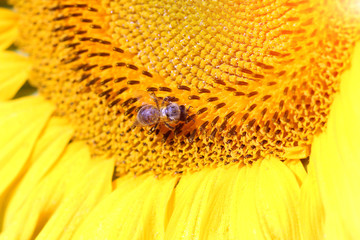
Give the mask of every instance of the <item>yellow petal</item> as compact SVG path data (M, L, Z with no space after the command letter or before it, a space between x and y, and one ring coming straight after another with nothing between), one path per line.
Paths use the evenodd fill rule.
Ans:
M105 200L100 203L78 229L73 239L164 239L165 223L167 215L169 200L176 182L176 178L155 179L153 175L145 175L137 178L129 176L121 178L117 184L117 189L108 196Z
M236 189L234 196L232 205L234 210L233 214L234 216L232 227L236 231L235 239L298 239L299 235L298 216L299 190L299 186L293 173L282 163L278 160L273 159L270 159L257 162L247 169L246 168L244 173L240 174L237 181L239 185Z
M97 164L91 159L88 147L82 142L72 142L67 148L61 159L58 160L55 166L41 180L31 192L22 205L18 209L7 212L6 211L3 229L1 236L6 239L30 239L38 234L59 206L74 190L79 188L79 184L83 183L84 176ZM76 211L73 209L67 209L70 211Z
M320 195L318 186L317 181L313 173L313 165L311 161L308 167L309 173L308 177L304 179L304 182L301 188L299 216L300 225L300 229L301 239L305 240L314 239L319 240L324 239L324 222L325 216L323 204Z
M311 160L314 165L314 170L319 188L321 198L323 202L326 217L325 221L324 234L327 239L360 239L360 209L359 205L360 199L360 190L359 186L360 178L360 143L359 139L360 133L360 83L359 79L360 73L360 45L358 44L355 51L351 69L343 74L340 93L336 98L333 104L329 118L327 130L313 141Z
M17 92L25 82L27 79L31 68L31 64L29 59L14 52L6 51L0 51L0 101L10 99L15 96Z
M8 102L0 103L0 129L2 129L2 133L0 137L0 180L0 199L2 198L6 190L24 169L25 165L34 146L41 131L45 125L53 111L53 106L43 100L39 97L30 97Z
M300 186L301 186L303 181L304 181L307 176L306 170L304 168L303 164L298 160L287 160L284 162L287 167L291 170L296 177L297 181L299 185Z
M15 40L18 34L17 23L18 19L16 13L10 10L2 8L0 8L0 50L3 50L9 47Z
M198 239L203 233L202 231L207 224L207 220L209 212L212 208L212 204L217 187L220 187L216 184L220 173L220 170L213 170L207 169L200 172L183 176L176 188L174 204L174 209L168 225L165 239Z
M52 118L50 121L42 135L37 142L32 154L29 160L28 169L25 174L12 190L12 193L8 200L9 203L6 211L8 216L14 215L15 213L24 203L33 189L40 183L54 165L62 153L72 137L73 131L72 129L65 125L64 121L58 118Z
M182 177L176 189L173 214L168 225L165 239L291 239L295 239L299 236L298 215L297 207L299 200L299 186L295 177L291 170L278 160L270 159L256 163L252 166L230 168L226 170L220 169L203 171Z
M203 219L202 229L201 230L200 239L234 239L234 232L231 226L231 219L233 216L233 210L231 206L232 198L235 189L236 183L233 179L236 179L240 172L238 167L232 167L228 169L219 169L219 174L214 188L210 193L211 195L209 203L207 207L206 214Z
M89 172L83 174L84 176L79 183L77 183L75 188L65 196L62 202L56 210L55 212L37 237L37 239L70 239L77 228L83 220L97 203L101 201L103 197L104 197L110 193L112 189L111 183L114 165L114 160L98 159L93 160L97 162L92 167Z

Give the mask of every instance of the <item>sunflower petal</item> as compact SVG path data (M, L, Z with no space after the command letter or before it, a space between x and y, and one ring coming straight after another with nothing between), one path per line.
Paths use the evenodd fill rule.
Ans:
M176 178L166 179L155 179L153 175L145 175L137 178L127 176L120 179L117 183L117 189L113 192L103 201L99 204L85 221L80 226L73 239L163 239L165 230L168 204L176 182Z
M98 161L92 168L69 194L65 196L63 201L37 237L37 239L70 239L78 226L96 204L102 200L102 198L110 193L112 189L111 181L113 172L114 162L113 160L98 159L94 159L94 161Z
M240 177L237 181L239 186L234 194L234 200L232 204L234 212L233 228L237 230L235 239L297 239L299 235L298 216L299 186L293 173L284 164L277 160L273 159L268 159L260 162L256 162L253 166L248 168L244 174L239 175Z
M18 19L17 14L10 10L4 8L0 8L0 50L3 50L9 47L15 40L18 34L17 23Z
M300 187L302 184L302 183L305 179L307 175L306 171L301 161L297 160L287 160L284 162L287 167L291 170L296 177L297 181Z
M207 169L200 172L183 176L176 188L174 204L174 209L168 225L165 239L195 239L200 237L202 233L202 230L207 224L208 211L212 209L211 205L218 186L216 183L220 173L220 170L213 170ZM219 180L223 182L223 179Z
M207 170L188 175L182 177L176 189L174 204L174 209L167 228L166 239L241 239L242 233L238 230L237 211L244 202L238 201L249 179L245 172L249 171L255 174L253 170L246 167L232 167L228 169L221 169ZM246 216L247 219L252 216Z
M28 58L21 56L15 52L5 51L0 51L0 73L1 71L0 78L0 100L6 100L10 99L15 96L15 95L27 79L31 68L31 64Z
M360 112L359 108L360 98L360 81L358 80L360 75L360 45L358 44L355 51L351 69L342 76L341 90L333 104L329 118L327 130L313 141L311 160L314 164L314 170L319 188L321 199L322 199L326 216L325 221L324 234L329 239L360 239L360 209L358 205L360 201L360 190L358 185L360 181L359 173L360 171L360 144L359 140L360 132Z
M30 159L28 169L26 173L12 191L11 197L8 199L9 203L7 207L6 214L8 216L14 216L24 203L30 194L48 173L63 152L72 137L73 130L64 124L66 122L58 118L52 118L50 121L43 134L37 142Z
M292 171L279 161L274 159L270 159L248 166L236 168L208 170L182 177L176 189L173 214L168 225L166 239L274 239L295 239L299 234L297 204L299 200L299 185Z
M309 173L308 177L304 179L304 182L301 188L300 201L299 219L300 223L300 229L301 239L305 240L312 239L319 239L319 240L324 238L324 222L325 216L323 204L321 199L317 182L313 172L312 162L310 162L309 167Z
M0 177L1 181L0 186L0 198L4 197L5 190L9 188L9 187L19 175L23 169L35 144L38 137L48 120L53 110L53 106L38 97L30 97L8 102L0 103L0 129L2 129L2 134L0 138ZM29 109L28 105L32 105Z
M234 239L234 233L231 227L231 221L233 210L231 207L231 205L234 189L237 183L232 179L236 179L239 174L239 170L238 167L232 167L228 169L218 169L219 173L218 178L211 193L209 204L207 207L206 215L204 217L204 224L202 224L201 235L200 239Z
M58 161L56 165L46 174L31 192L24 203L15 211L7 213L6 212L2 236L6 239L30 239L37 235L54 213L64 199L75 190L79 188L79 184L83 183L84 173L91 171L96 163L91 159L89 150L86 144L82 142L74 142L69 145L63 155ZM70 211L77 211L74 209L67 209Z

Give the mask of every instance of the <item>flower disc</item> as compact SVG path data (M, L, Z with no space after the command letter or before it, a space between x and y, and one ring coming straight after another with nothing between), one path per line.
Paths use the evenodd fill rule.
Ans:
M63 1L58 5L47 1L32 0L15 2L16 8L21 13L19 45L29 53L34 63L31 80L47 98L57 105L57 115L67 117L76 128L76 138L87 140L94 154L109 154L117 156L116 170L118 176L131 171L138 174L150 171L160 175L196 171L202 168L238 164L247 164L271 154L280 158L300 158L308 156L312 137L324 128L331 103L339 84L339 74L347 68L354 42L359 39L359 19L348 2L332 1L192 1L137 0ZM138 110L145 104L156 105L151 97L152 92L159 98L170 97L173 102L188 108L188 121L177 123L172 130L162 124L152 133L148 135L149 127L132 129Z

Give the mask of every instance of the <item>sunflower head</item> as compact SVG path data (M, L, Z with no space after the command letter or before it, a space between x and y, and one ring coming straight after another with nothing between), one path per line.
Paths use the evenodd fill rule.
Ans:
M357 0L246 1L88 0L73 1L13 0L16 11L0 9L0 224L0 239L275 239L360 239L359 177L360 165L360 114L358 105L360 101L360 46L354 47L360 36L360 6ZM18 91L30 76L30 82L40 90L39 96L22 97L25 86ZM9 48L16 37L18 46L29 55L23 56ZM309 155L309 145L312 151L307 163L298 160Z
M129 172L140 173L152 171L156 174L172 174L198 170L202 168L238 164L249 164L270 154L282 159L307 157L313 136L323 130L334 94L338 90L339 76L349 65L348 59L355 42L359 37L359 20L354 12L344 8L340 12L338 5L350 5L335 1L296 1L286 2L270 1L224 2L183 1L171 3L164 1L68 1L57 3L38 1L18 1L15 8L21 13L19 45L28 52L35 62L30 81L39 88L41 93L57 105L56 115L67 117L76 128L76 138L87 140L94 154L109 154L117 157L117 175ZM132 128L141 108L145 105L156 106L152 94L161 101L167 99L187 109L188 120L178 122L170 128L161 122L149 135L149 127Z

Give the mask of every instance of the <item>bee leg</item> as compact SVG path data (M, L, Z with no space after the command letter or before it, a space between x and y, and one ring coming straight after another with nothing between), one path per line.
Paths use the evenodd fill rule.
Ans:
M136 119L130 128L132 130L136 128L136 127L140 125L138 121Z
M160 109L159 102L157 97L153 91L150 95L150 96L156 104L157 108Z
M188 115L191 120L195 123L195 120L191 117L193 116ZM189 106L187 110L185 111L188 112L191 107L192 109L192 106ZM190 122L188 120L185 122Z
M174 129L174 127L170 126L168 123L164 122L165 125L170 129Z
M190 120L194 122L195 124L195 121L192 116L188 115L188 116L185 122L187 123L191 121Z
M158 123L156 123L155 126L154 126L148 131L148 135L153 134L151 133L155 132L156 129L158 125Z

